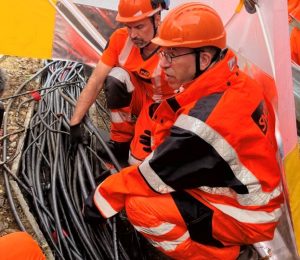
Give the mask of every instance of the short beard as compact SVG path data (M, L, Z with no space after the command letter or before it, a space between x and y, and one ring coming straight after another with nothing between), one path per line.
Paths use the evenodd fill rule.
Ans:
M140 41L137 43L132 40L133 44L137 46L139 48L143 48L149 44L149 42L144 41Z

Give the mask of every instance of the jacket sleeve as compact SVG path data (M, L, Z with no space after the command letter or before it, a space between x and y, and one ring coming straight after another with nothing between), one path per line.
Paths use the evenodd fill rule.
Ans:
M236 160L237 154L233 152L229 152L229 156L224 155L223 151L228 154L227 144L223 137L203 121L193 116L189 115L181 114L172 127L170 132L170 136L160 145L155 150L139 167L141 173L151 188L160 193L166 193L183 190L197 188L202 186L211 187L230 187L238 193L243 194L248 193L247 189L236 177L229 162Z
M105 48L101 57L101 61L105 64L112 67L117 66L118 62L118 57L120 53L120 45L122 41L122 40L120 37L120 30L116 30L111 36Z
M112 175L105 179L97 188L94 194L94 203L102 215L107 218L112 217L124 208L127 195L150 196L155 196L159 195L157 192L153 191L149 185L146 182L136 166L132 166L123 169L118 173Z
M95 204L104 217L110 217L116 214L124 207L126 195L151 196L189 189L198 188L202 186L211 187L229 187L240 194L248 194L247 187L237 179L229 163L236 159L237 155L231 151L228 156L224 156L220 150L229 150L222 136L217 133L204 122L192 116L181 114L171 129L170 136L149 155L141 165L129 167L110 177L100 184L95 194L94 199ZM220 149L216 148L218 146L222 147Z

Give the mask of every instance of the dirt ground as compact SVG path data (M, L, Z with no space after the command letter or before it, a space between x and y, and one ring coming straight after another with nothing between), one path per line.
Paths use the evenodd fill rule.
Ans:
M6 76L7 82L2 98L8 97L14 95L14 94L24 82L30 78L43 66L41 61L36 59L28 59L4 56L0 58L0 67ZM19 229L14 219L9 206L4 185L3 169L1 164L0 171L0 236L10 233ZM19 126L24 122L28 109L28 104L22 107L17 116L16 112L17 108L21 102L29 98L29 95L23 95L25 96L17 99L12 104L12 109L8 113L9 117L7 127L7 133L12 133L17 132L23 128ZM15 155L19 139L23 132L11 135L8 138L7 160L12 159ZM28 224L26 217L20 212L22 222L28 232L32 234L33 233ZM33 89L37 87L37 83L31 82L25 90ZM1 156L0 157L3 162L3 152L2 141L0 145ZM6 108L10 100L4 100L5 109ZM14 161L13 160L7 165L11 167ZM19 205L17 205L17 209L19 210Z

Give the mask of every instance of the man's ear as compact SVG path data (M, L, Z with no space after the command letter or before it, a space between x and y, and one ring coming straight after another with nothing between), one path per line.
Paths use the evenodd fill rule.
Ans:
M213 57L211 53L204 51L205 52L200 52L200 70L202 71L206 69L211 63L211 61Z

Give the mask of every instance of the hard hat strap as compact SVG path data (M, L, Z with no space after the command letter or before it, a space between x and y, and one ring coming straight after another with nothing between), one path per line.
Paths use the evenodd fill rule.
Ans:
M200 48L196 48L198 49L195 49L195 62L196 70L195 74L194 79L198 77L204 73L211 65L213 63L218 61L224 57L223 55L223 51L225 51L218 48L216 48L216 51L210 62L210 64L203 70L200 69L200 58L201 60L200 53L203 52L204 52L204 50Z
M155 25L155 17L153 17L156 15L154 15L150 17L149 17L153 27L153 35L152 39L156 36L157 32L158 26ZM152 43L151 40L141 49L147 48L146 47L148 46Z

